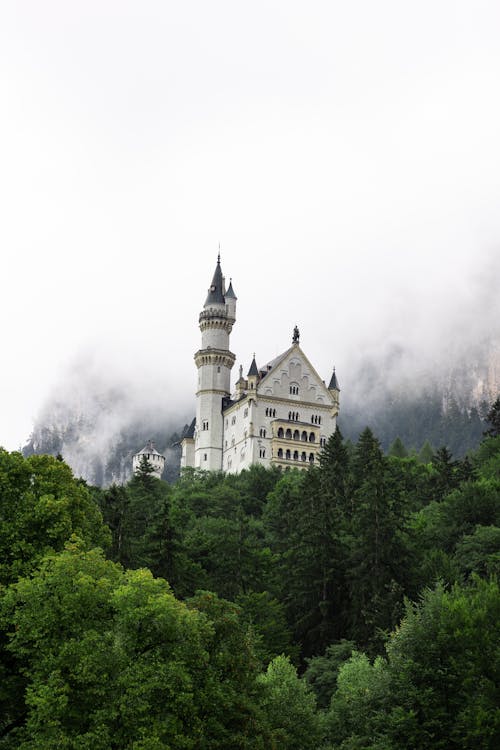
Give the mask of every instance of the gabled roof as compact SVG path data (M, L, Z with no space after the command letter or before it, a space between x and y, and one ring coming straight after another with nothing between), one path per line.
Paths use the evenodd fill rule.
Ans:
M205 303L205 307L212 304L225 304L225 301L223 291L223 277L220 262L220 255L219 255L213 277Z
M279 370L285 360L291 356L298 356L306 363L312 375L318 386L323 390L326 397L327 397L331 403L333 400L332 394L330 393L325 384L302 350L298 343L294 343L287 350L277 357L269 362L266 366L267 371L265 373L261 370L262 378L258 386L258 390L262 386L266 386L267 380L267 376Z

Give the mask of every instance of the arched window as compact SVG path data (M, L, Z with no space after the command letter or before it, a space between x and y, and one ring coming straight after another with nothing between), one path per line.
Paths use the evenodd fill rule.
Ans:
M288 420L290 421L292 418L292 414L290 411L288 415Z
M314 441L315 443L315 435L312 431L309 436L309 442L313 443Z
M281 426L278 430L278 438L283 438L284 436L284 431L282 427Z
M310 463L314 463L314 454L312 453L310 453L309 457L309 461Z
M278 450L278 458L283 458L283 450L284 449L280 448Z
M321 416L319 416L318 419L318 424L321 424Z
M262 458L265 458L265 450L264 448L260 448L259 452L259 456Z
M273 409L273 417L276 417L276 409Z
M304 463L307 459L306 452L302 452L301 457L301 459Z
M288 448L286 451L286 459L289 460L290 460L291 454L290 450Z
M293 455L293 459L296 460L300 459L299 458L299 454L298 451L294 451Z
M287 429L285 435L286 439L292 439L292 433L290 429Z
M260 428L260 437L266 437L266 432L265 428Z
M298 430L295 430L293 434L293 439L295 440L299 440L300 438L300 434Z
M304 430L301 435L301 440L305 442L309 441L308 440L308 435L306 431Z

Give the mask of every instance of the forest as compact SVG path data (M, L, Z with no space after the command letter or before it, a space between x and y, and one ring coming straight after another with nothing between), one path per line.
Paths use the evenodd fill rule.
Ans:
M256 466L238 475L185 470L173 485L153 477L147 461L128 484L101 489L75 478L61 457L0 452L0 748L38 749L230 750L370 750L475 748L492 750L500 745L500 398L487 413L488 429L477 451L457 461L445 446L428 455L410 456L398 444L386 455L369 427L351 444L337 431L326 444L318 465L305 472Z

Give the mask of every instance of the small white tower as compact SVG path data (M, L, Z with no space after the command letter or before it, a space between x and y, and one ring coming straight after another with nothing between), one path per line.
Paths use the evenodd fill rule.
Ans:
M152 475L160 479L163 472L166 458L155 449L153 441L150 440L144 448L133 456L133 470L134 474L139 470L142 460L146 459L153 469Z
M231 283L226 293L220 262L219 254L215 271L202 312L199 317L199 325L202 336L202 347L195 355L195 361L198 371L196 422L194 438L194 467L208 470L222 470L223 423L222 407L223 398L230 397L230 384L231 370L235 361L235 356L229 349L229 337L236 318L236 297Z

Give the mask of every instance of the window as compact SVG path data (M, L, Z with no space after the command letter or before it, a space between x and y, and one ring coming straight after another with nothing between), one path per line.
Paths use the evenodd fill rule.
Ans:
M217 368L217 373L220 373L221 371L221 369L219 365Z
M278 435L277 433L278 438L283 438L284 436L284 431L282 427L281 426L278 430Z
M291 456L291 453L289 449L287 449L286 452L286 459L289 460L290 460Z
M301 435L301 439L303 442L307 442L308 440L308 435L306 431L303 431Z
M290 429L287 429L285 435L286 439L292 439L292 433Z
M300 434L298 430L295 430L293 434L293 439L295 440L299 440L300 438Z
M204 461L207 461L207 453L204 453Z
M291 395L298 395L299 393L299 388L297 384L294 383L290 385L289 391Z
M265 450L264 448L260 448L259 453L260 458L265 458Z
M248 408L245 408L244 411L244 416L245 418L248 417Z
M260 437L266 437L266 429L264 428L260 428Z
M236 416L232 416L231 424L234 425L236 422Z
M314 454L312 453L310 453L309 457L309 461L310 463L314 463Z
M304 463L307 459L306 452L302 452L301 457L301 459Z
M326 443L326 439L325 437L321 437L320 439L320 443L321 447L325 447Z
M278 458L283 458L283 450L284 449L280 448L278 450Z
M294 451L293 455L293 459L296 460L300 459L299 458L299 454L298 451Z
M208 420L203 420L202 425L202 430L207 430L209 429L209 425Z
M315 435L312 431L309 436L309 442L314 443L315 441Z

